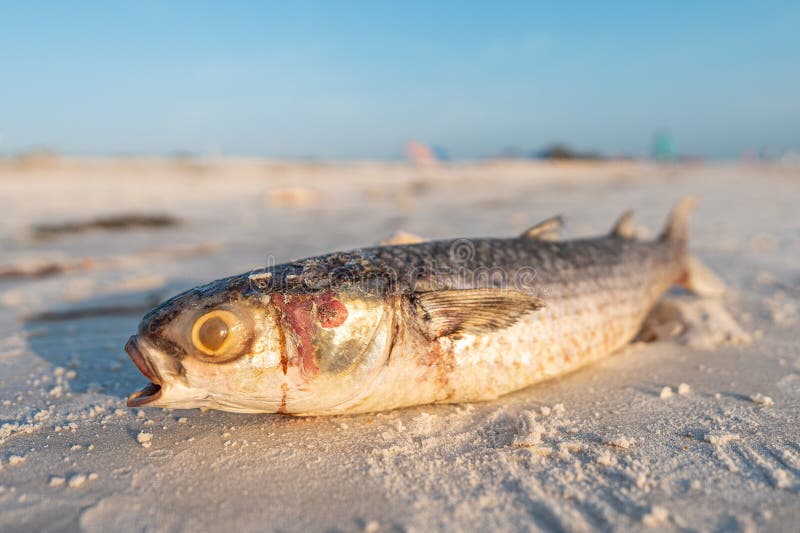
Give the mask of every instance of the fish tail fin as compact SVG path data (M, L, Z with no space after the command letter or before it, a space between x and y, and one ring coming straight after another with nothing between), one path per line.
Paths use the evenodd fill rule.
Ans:
M699 296L708 297L721 297L726 293L727 288L722 280L709 268L704 264L695 256L691 254L687 254L684 260L682 274L677 283L687 290Z
M694 294L706 297L719 297L725 294L726 288L725 283L695 256L687 251L689 224L689 216L698 202L695 197L688 196L680 200L672 210L659 237L659 241L677 247L681 263L681 273L677 283Z
M682 199L675 205L668 218L664 228L659 237L659 241L684 245L688 242L689 220L689 215L697 203L697 199L691 196L687 196Z

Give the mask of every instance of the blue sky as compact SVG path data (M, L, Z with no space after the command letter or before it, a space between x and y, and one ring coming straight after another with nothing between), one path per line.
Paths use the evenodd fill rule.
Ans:
M390 158L399 156L404 142L411 138L446 148L453 157L473 159L514 147L526 152L556 140L607 153L646 154L655 129L668 129L679 152L710 157L735 157L744 149L767 149L775 154L800 144L800 2L512 2L431 1L161 2L140 0L95 2L3 2L0 11L0 155L42 146L73 154L159 154L181 151L208 154L338 158Z

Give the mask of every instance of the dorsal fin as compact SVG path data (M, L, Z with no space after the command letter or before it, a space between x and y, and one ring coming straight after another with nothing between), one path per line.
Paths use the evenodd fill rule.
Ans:
M610 231L610 235L616 237L626 239L632 239L635 237L634 216L634 212L631 210L627 210L621 214Z
M427 241L427 239L414 234L402 231L398 231L388 238L381 241L378 245L393 245L414 244Z
M564 223L563 217L560 215L556 215L538 223L532 226L520 235L520 238L526 239L543 240L555 240L558 238L558 234Z

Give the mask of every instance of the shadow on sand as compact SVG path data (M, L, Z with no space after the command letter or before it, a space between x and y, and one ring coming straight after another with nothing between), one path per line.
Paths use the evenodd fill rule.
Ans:
M122 350L129 336L135 333L141 317L160 302L186 288L187 283L176 282L155 290L120 293L92 297L67 307L57 307L25 317L23 321L29 347L36 355L51 363L55 367L63 367L67 370L74 370L77 375L70 383L71 391L78 393L93 391L124 397L141 386L146 381Z

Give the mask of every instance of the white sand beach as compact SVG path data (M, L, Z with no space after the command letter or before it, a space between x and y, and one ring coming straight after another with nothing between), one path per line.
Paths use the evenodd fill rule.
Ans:
M237 159L76 159L0 160L0 511L1 531L632 531L796 531L800 520L800 243L800 166L789 164L704 163L660 165L636 162L561 163L501 161L415 166L377 162L309 163ZM539 220L561 212L567 220L564 238L605 233L622 210L635 208L641 236L655 236L674 201L690 193L702 201L692 220L690 247L730 288L720 301L672 293L644 341L573 373L490 402L464 405L432 405L359 416L305 418L125 407L125 397L146 382L121 349L142 315L162 299L200 283L276 262L375 243L399 230L433 238L515 235ZM177 223L112 231L100 228L43 235L33 227L122 215L168 215Z

